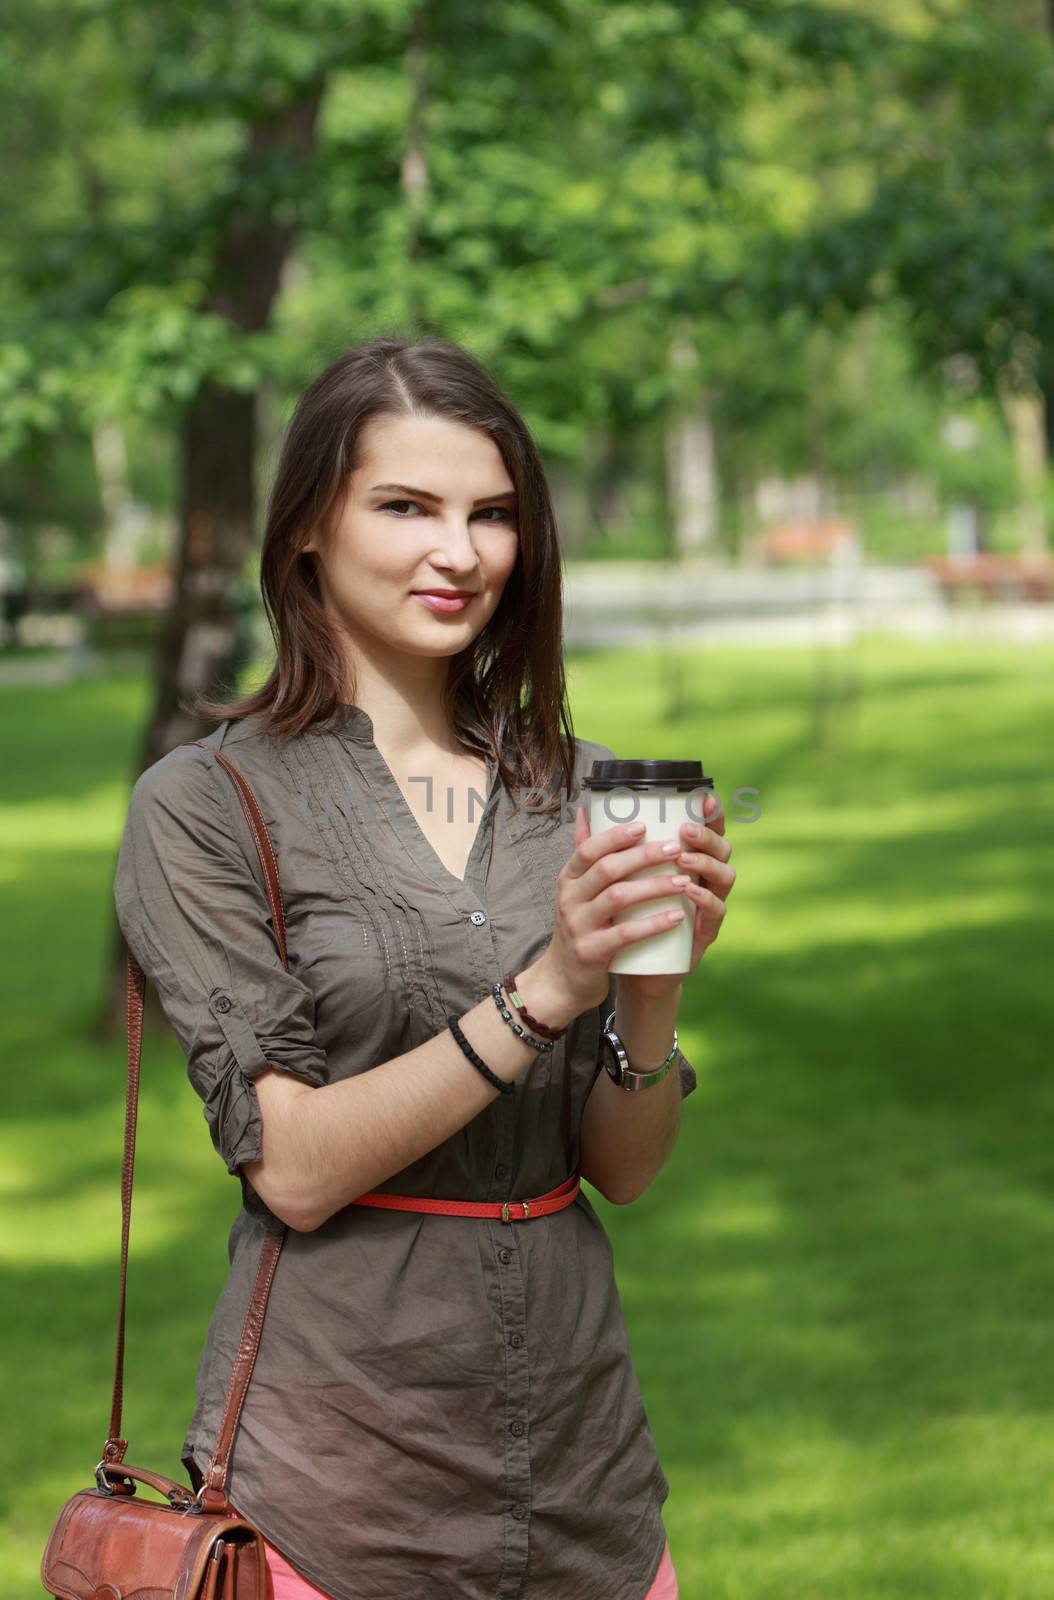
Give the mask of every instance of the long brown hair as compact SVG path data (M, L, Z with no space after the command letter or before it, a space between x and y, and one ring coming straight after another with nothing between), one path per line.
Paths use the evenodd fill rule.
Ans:
M363 425L384 414L447 418L478 429L495 442L518 495L519 554L495 612L473 643L450 662L445 705L454 734L474 753L494 758L507 788L530 790L529 808L544 813L556 807L544 795L571 791L575 745L564 672L561 550L555 512L538 450L523 418L478 360L453 341L379 336L344 351L315 378L300 397L285 436L269 498L261 556L260 581L264 607L276 646L276 662L267 680L256 691L226 701L201 695L180 704L189 715L207 720L238 719L257 713L265 730L285 738L336 717L345 698L346 662L322 603L315 554L302 549L314 527L326 530L348 476L360 465Z

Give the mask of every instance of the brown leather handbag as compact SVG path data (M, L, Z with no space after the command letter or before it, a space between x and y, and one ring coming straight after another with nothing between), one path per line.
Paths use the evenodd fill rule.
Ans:
M164 1476L123 1463L128 1441L121 1436L126 1281L145 985L144 975L131 952L127 950L126 1009L128 1076L122 1180L122 1231L115 1373L109 1431L93 1486L76 1491L61 1510L48 1539L40 1569L45 1592L62 1600L265 1600L270 1592L263 1536L226 1500L227 1466L259 1344L270 1288L286 1232L285 1224L267 1232L225 1400L218 1441L198 1492ZM284 922L275 856L260 809L245 779L218 750L212 753L233 781L261 860L275 935L283 965L288 969ZM142 1499L135 1491L140 1481L166 1496L164 1501Z

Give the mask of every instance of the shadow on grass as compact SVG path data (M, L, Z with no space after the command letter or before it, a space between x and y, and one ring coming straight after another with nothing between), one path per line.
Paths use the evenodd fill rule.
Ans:
M687 1101L675 1156L642 1203L612 1211L618 1275L628 1304L643 1384L654 1383L653 1417L670 1468L735 1466L743 1426L778 1414L866 1447L887 1429L909 1430L961 1411L1047 1414L1054 1403L1054 1333L1051 1329L1049 1263L1054 1245L1054 1085L1039 1044L1050 1013L1036 980L1035 949L1050 925L1039 915L988 929L983 939L953 928L900 943L892 958L856 940L827 951L821 968L809 956L728 962L707 1002L697 1093ZM998 949L999 984L993 985L993 946Z

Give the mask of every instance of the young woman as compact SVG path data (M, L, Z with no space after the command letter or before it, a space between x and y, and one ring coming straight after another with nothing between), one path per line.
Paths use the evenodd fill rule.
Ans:
M120 925L181 1040L216 1148L241 1185L242 1205L228 1236L230 1269L205 1338L182 1459L197 1489L207 1468L266 1227L288 1227L230 1463L228 1498L266 1536L275 1600L673 1600L678 1590L660 1513L669 1492L632 1365L608 1237L584 1190L558 1209L532 1217L528 1206L578 1173L616 1204L637 1198L667 1159L695 1072L675 1043L682 977L612 977L609 963L625 944L669 925L666 908L639 922L612 924L619 907L670 893L670 877L626 878L664 855L622 824L591 836L579 783L606 746L573 737L564 688L559 537L540 459L522 417L479 364L454 343L377 338L343 353L305 391L288 430L270 500L260 578L278 649L271 677L248 698L185 707L220 723L201 743L180 745L140 775L132 794L114 885ZM734 876L720 819L682 828L683 889L694 920L693 967L718 931ZM286 920L289 970L279 960L253 837L217 750L249 781L274 841ZM641 1092L625 1093L598 1064L599 1033L611 1009L633 1072L667 1069ZM504 1219L404 1211L355 1202L371 1194L509 1204Z

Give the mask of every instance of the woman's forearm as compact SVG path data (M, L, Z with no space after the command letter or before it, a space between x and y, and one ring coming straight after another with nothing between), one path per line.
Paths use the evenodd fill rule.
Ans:
M360 1195L370 1191L445 1141L500 1095L464 1054L448 1028L418 1047L363 1072L322 1087L289 1084L288 1075L271 1072L256 1082L263 1115L263 1160L244 1164L243 1171L271 1209L292 1227L309 1232ZM511 1030L489 996L458 1016L465 1038L496 1075L508 1083L530 1071L540 1054ZM541 959L523 970L518 981L528 1010L556 1027L571 1023Z
M659 1083L634 1094L617 1086L602 1067L584 1108L581 1130L581 1174L613 1203L628 1203L640 1197L661 1170L675 1144L683 1108L683 1092L675 1062ZM621 1037L632 1070L644 1072L658 1067L670 1052L682 991L679 987L661 1000L636 1001L620 988L617 998L613 1026Z

